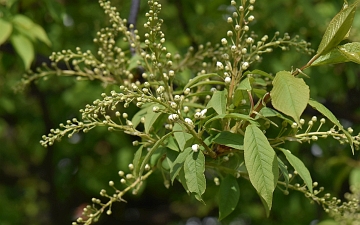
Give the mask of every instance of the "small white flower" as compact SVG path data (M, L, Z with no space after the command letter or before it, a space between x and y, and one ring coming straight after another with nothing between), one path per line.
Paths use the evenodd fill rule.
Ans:
M184 106L183 110L185 114L186 113L189 112L189 107L188 106Z
M200 114L201 114L202 117L204 117L207 111L206 107L205 109L201 110Z
M175 73L173 72L175 71L171 70L169 72L169 76L172 77L173 77Z
M134 165L133 164L129 164L128 166L130 170L133 170L134 169Z
M231 78L230 77L226 77L225 79L225 83L228 84L230 84L231 80Z
M248 22L249 20L250 22L254 20L256 18L252 15L251 14L248 18Z
M152 111L156 113L157 112L159 112L159 107L158 106L154 106L152 109Z
M185 118L185 122L190 125L193 125L193 121L189 118Z
M224 68L223 64L219 61L218 60L216 64L217 68L217 69L221 70L225 69Z
M190 92L191 91L190 88L186 88L184 92L185 95L188 95Z
M250 0L250 4L254 4L255 2L255 0Z
M253 41L253 38L249 37L246 39L246 43L250 43L248 44L253 43L254 39Z
M302 125L305 124L305 120L304 119L300 119L299 123Z
M244 70L245 70L249 67L249 63L247 62L243 62L242 66L240 67Z
M294 123L290 126L294 129L298 127L298 124L294 122Z
M234 20L230 17L228 17L227 20L228 23L232 23L233 21Z
M196 112L194 115L195 118L198 119L202 117L202 116L201 112Z
M198 144L194 144L193 146L192 144L192 149L194 152L198 152L199 148L199 145Z

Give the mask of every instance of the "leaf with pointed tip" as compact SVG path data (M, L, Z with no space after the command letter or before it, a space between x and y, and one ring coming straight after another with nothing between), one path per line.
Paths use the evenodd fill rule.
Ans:
M211 77L221 77L216 73L210 73L208 74L202 74L195 77L190 80L189 81L184 88L184 91L187 87L188 88L194 87L192 86L200 82L201 81L205 80Z
M300 117L307 105L310 96L310 92L309 88L306 84L302 78L297 78L293 76L290 72L286 71L279 71L276 75L273 81L273 88L270 93L272 101L274 108L283 113L290 116L299 124Z
M206 108L213 108L216 112L216 113L220 115L226 113L226 101L227 91L226 89L222 91L218 91L214 92L214 93L207 105Z
M238 203L240 195L240 190L237 181L235 177L230 175L227 175L221 182L219 192L219 220L222 220L232 212L234 211Z
M325 107L325 106L318 102L312 99L310 99L309 102L308 102L311 107L315 109L327 118L343 132L346 136L352 150L353 155L354 153L353 139L349 132L345 130L341 124L331 111Z
M292 166L298 173L299 175L304 181L310 192L313 193L312 179L310 173L302 161L292 154L289 150L281 148L279 148L284 154L286 157L288 161Z
M12 32L13 28L12 24L7 21L2 19L1 17L0 20L0 31L1 29L0 36L0 45L4 43L9 37Z
M24 63L25 69L29 69L32 62L34 58L34 49L33 45L29 39L25 36L20 34L15 34L15 33L11 35L10 39L12 44L16 51L19 55Z
M356 8L360 1L356 1L355 3L345 8L344 8L337 14L335 16L330 22L328 26L320 43L319 47L317 51L317 55L323 55L328 53L329 52L339 44L346 36L351 28L355 16L355 12Z
M245 131L244 144L244 154L245 164L249 174L250 181L259 194L264 200L269 210L271 209L274 189L275 189L278 178L278 164L277 157L275 152L269 143L265 135L259 128L254 125L248 125Z
M206 182L204 173L205 171L205 159L204 155L202 151L197 151L199 152L193 152L186 157L184 164L184 168L186 183L189 191L193 193L197 196L197 200L205 192L206 186Z
M356 8L359 3L359 0L353 4L347 7L342 9L330 22L325 32L321 42L317 51L317 55L322 55L326 54L332 50L334 48L345 38L351 28L355 14Z
M352 62L360 64L360 43L358 42L354 42L352 43L348 43L337 47L332 50L328 53L319 57L310 65L315 66L342 63L351 61Z

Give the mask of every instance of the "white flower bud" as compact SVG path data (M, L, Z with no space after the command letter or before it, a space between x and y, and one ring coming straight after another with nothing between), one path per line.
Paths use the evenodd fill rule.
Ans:
M219 61L217 61L216 65L218 70L223 70L224 68L223 64Z
M207 111L206 107L205 109L201 110L201 112L200 112L202 116L206 116L205 115Z
M252 15L251 14L248 18L248 22L249 20L250 22L254 20L256 18Z
M318 121L317 120L317 117L315 116L313 116L311 120L314 122Z
M158 106L154 106L152 109L152 111L156 113L157 112L159 112L159 107Z
M185 122L190 125L193 125L193 121L189 118L185 118Z
M298 124L294 122L294 123L290 126L294 129L298 127Z
M190 92L191 91L190 88L186 88L184 92L185 95L188 95Z
M245 70L249 67L249 63L248 62L244 62L241 67L244 71Z
M300 119L299 123L302 125L305 124L305 120L304 119Z
M228 84L230 84L231 80L231 78L230 77L226 77L225 79L225 83Z
M188 106L184 106L183 109L184 113L190 112L189 111L189 107Z
M193 146L192 144L192 149L194 152L198 152L199 148L199 145L198 144L194 144Z
M233 21L234 20L230 17L227 18L227 23L232 23Z
M128 167L131 171L132 170L134 169L134 165L133 164L129 164Z

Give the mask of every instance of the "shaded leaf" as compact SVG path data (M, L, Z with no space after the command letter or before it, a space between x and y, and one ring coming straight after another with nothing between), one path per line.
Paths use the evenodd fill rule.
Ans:
M205 192L206 186L206 182L204 173L205 171L205 159L204 155L202 151L197 151L199 152L193 152L185 158L184 168L186 183L190 192L193 193L199 197Z
M272 204L273 192L275 188L278 177L278 166L277 157L274 151L263 132L259 128L254 125L248 125L245 132L244 145L244 152L245 164L248 171L250 180L252 184L255 188L259 194L264 200L270 211Z
M232 212L234 211L238 203L240 195L240 190L237 181L235 177L231 175L227 175L221 182L219 192L219 220L222 220Z
M288 161L298 173L299 175L304 181L310 192L313 193L312 179L310 173L302 161L292 154L289 150L281 148L279 148L284 154L286 157Z
M134 168L133 173L136 178L137 176L138 175L141 163L140 161L142 154L143 149L143 145L142 144L136 152L135 151L133 162Z
M346 136L352 150L353 155L354 153L353 139L352 137L343 127L338 120L330 110L320 103L312 99L310 99L308 103L309 103L309 105L315 109L327 118L341 130Z
M274 108L283 113L290 116L299 124L300 117L307 105L310 97L310 92L309 88L306 84L302 78L297 78L293 76L290 72L286 71L279 71L276 75L273 81L273 88L270 93L272 101Z
M10 39L12 44L24 63L25 69L29 69L32 62L34 58L34 50L33 45L29 39L22 35L18 34L13 34Z
M0 31L1 29L0 36L0 45L4 43L9 37L12 32L12 30L13 28L11 23L7 22L7 21L0 18Z
M216 113L220 115L226 113L226 101L227 91L226 89L222 91L218 91L214 92L214 93L207 105L206 108L213 108L216 112Z
M277 158L280 171L281 171L282 175L284 178L286 184L286 188L288 187L289 181L289 173L286 167L286 166L279 157Z
M349 31L352 25L354 17L355 17L355 11L359 1L356 1L355 3L341 10L330 22L325 32L318 49L317 52L318 55L323 55L328 53L329 52L339 44L345 37Z
M251 84L249 80L249 78L245 78L245 79L241 81L237 88L238 89L247 91L248 89L249 91L252 90Z
M221 131L213 140L213 142L219 144L227 146L235 149L242 150L244 149L243 144L244 141L242 136L238 134L232 133L228 131Z

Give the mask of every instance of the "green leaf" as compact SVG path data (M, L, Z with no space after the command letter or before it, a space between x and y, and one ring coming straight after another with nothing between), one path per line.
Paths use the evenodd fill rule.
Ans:
M309 88L306 84L302 78L297 78L293 76L290 72L286 71L279 71L276 75L273 81L273 88L271 91L271 97L274 108L283 113L290 116L299 124L300 117L307 105L309 100L310 92Z
M32 62L34 58L34 52L33 45L29 39L22 35L18 34L13 34L10 39L12 44L24 63L25 69L29 69Z
M227 91L226 89L222 91L215 91L213 95L208 103L206 108L213 108L216 112L216 113L220 115L226 113L226 103Z
M140 161L142 154L143 150L143 146L142 144L136 152L135 151L133 162L134 168L133 173L135 177L136 178L137 178L139 171L141 163Z
M246 78L240 82L240 83L237 88L238 89L248 91L252 90L251 84L248 77Z
M14 26L22 35L26 35L28 37L34 42L36 38L37 39L49 46L51 46L51 42L48 37L45 31L42 27L35 23L29 18L23 15L19 14L16 14L12 20Z
M139 66L138 63L138 61L143 61L143 59L141 55L137 54L133 55L129 61L129 64L127 70L129 70L129 71Z
M180 152L178 156L173 163L173 164L170 170L170 176L172 183L178 175L181 169L183 168L185 160L187 157L192 151L191 147L187 147L189 148L184 149L184 151Z
M238 113L232 113L228 114L224 114L218 115L206 121L207 122L203 125L205 126L209 124L215 120L227 118L231 118L237 120L242 120L249 121L251 123L257 123L254 120L254 119L247 115Z
M346 136L350 145L353 155L354 153L353 139L352 137L343 127L338 120L330 110L320 103L312 99L310 99L308 103L309 103L309 105L315 109L327 118L341 130Z
M355 187L360 188L360 168L358 167L353 169L352 169L349 176L349 182L350 186L354 186Z
M317 223L317 225L341 225L339 223L333 220L327 219L329 220L320 221L322 222Z
M181 151L180 150L178 146L175 141L175 140L171 135L168 140L168 142L166 146L168 148L177 152Z
M7 22L7 21L0 18L0 31L1 29L0 36L0 45L4 43L9 37L12 32L12 30L13 28L11 23Z
M281 148L279 148L284 154L286 157L288 161L298 173L299 175L304 181L310 192L313 193L312 179L310 173L302 161L292 154L289 150Z
M277 160L278 158L278 163L280 171L281 171L282 175L284 178L286 184L286 188L288 187L289 181L289 173L286 167L286 166L278 156Z
M222 220L232 212L234 211L238 203L240 195L240 190L237 181L235 177L231 175L227 175L221 182L219 192L219 220Z
M173 127L174 135L175 138L181 151L183 151L184 150L186 146L188 141L189 141L194 137L191 134L187 133L181 125L177 123L175 123Z
M190 192L193 193L199 197L205 192L206 186L206 182L204 173L205 171L205 159L204 155L202 151L197 151L199 152L193 152L186 157L184 164L184 168L186 183Z
M47 45L48 46L50 47L51 46L51 42L48 37L44 29L40 26L38 24L34 24L31 30L31 31L36 38Z
M189 81L184 88L184 90L187 88L189 88L203 80L205 80L211 77L217 77L222 78L216 73L208 73L210 74L205 74L199 75L195 77L190 80Z
M266 77L272 80L273 80L273 76L272 76L268 73L264 71L256 69L252 71L246 71L244 74L244 76L249 74L253 74L260 75L264 77Z
M150 130L153 126L153 125L156 121L162 114L161 112L153 112L152 107L149 107L146 114L145 115L145 124L144 122L145 133L148 134ZM161 107L159 106L158 106L159 108ZM154 106L153 104L152 106Z
M264 200L270 211L272 204L273 192L276 186L276 183L278 179L278 164L277 157L274 151L263 132L259 128L254 125L248 125L245 131L244 144L244 154L245 164L249 174L250 181L259 194Z
M138 111L137 112L132 118L132 120L131 120L134 127L135 128L140 124L141 120L141 118L145 116L150 108L151 110L152 108L154 105L155 104L146 104L142 106L142 108Z
M244 149L243 144L243 138L241 135L229 132L230 131L221 131L213 140L213 142L219 144L227 146L235 149L242 150Z
M311 65L314 66L332 64L342 63L351 61L352 62L360 64L360 43L358 42L354 42L352 43L348 43L337 47L332 50L328 53L319 57L319 58L314 61Z
M345 38L351 27L355 16L355 11L359 1L356 1L355 3L341 10L330 22L325 32L318 49L317 52L318 55L322 55L326 54L332 50L334 48Z
M143 161L142 162L139 172L139 176L141 176L145 167L145 166L149 161L151 157L154 153L159 147L167 138L173 134L173 130L162 137L158 140L156 142L152 147L147 153Z

